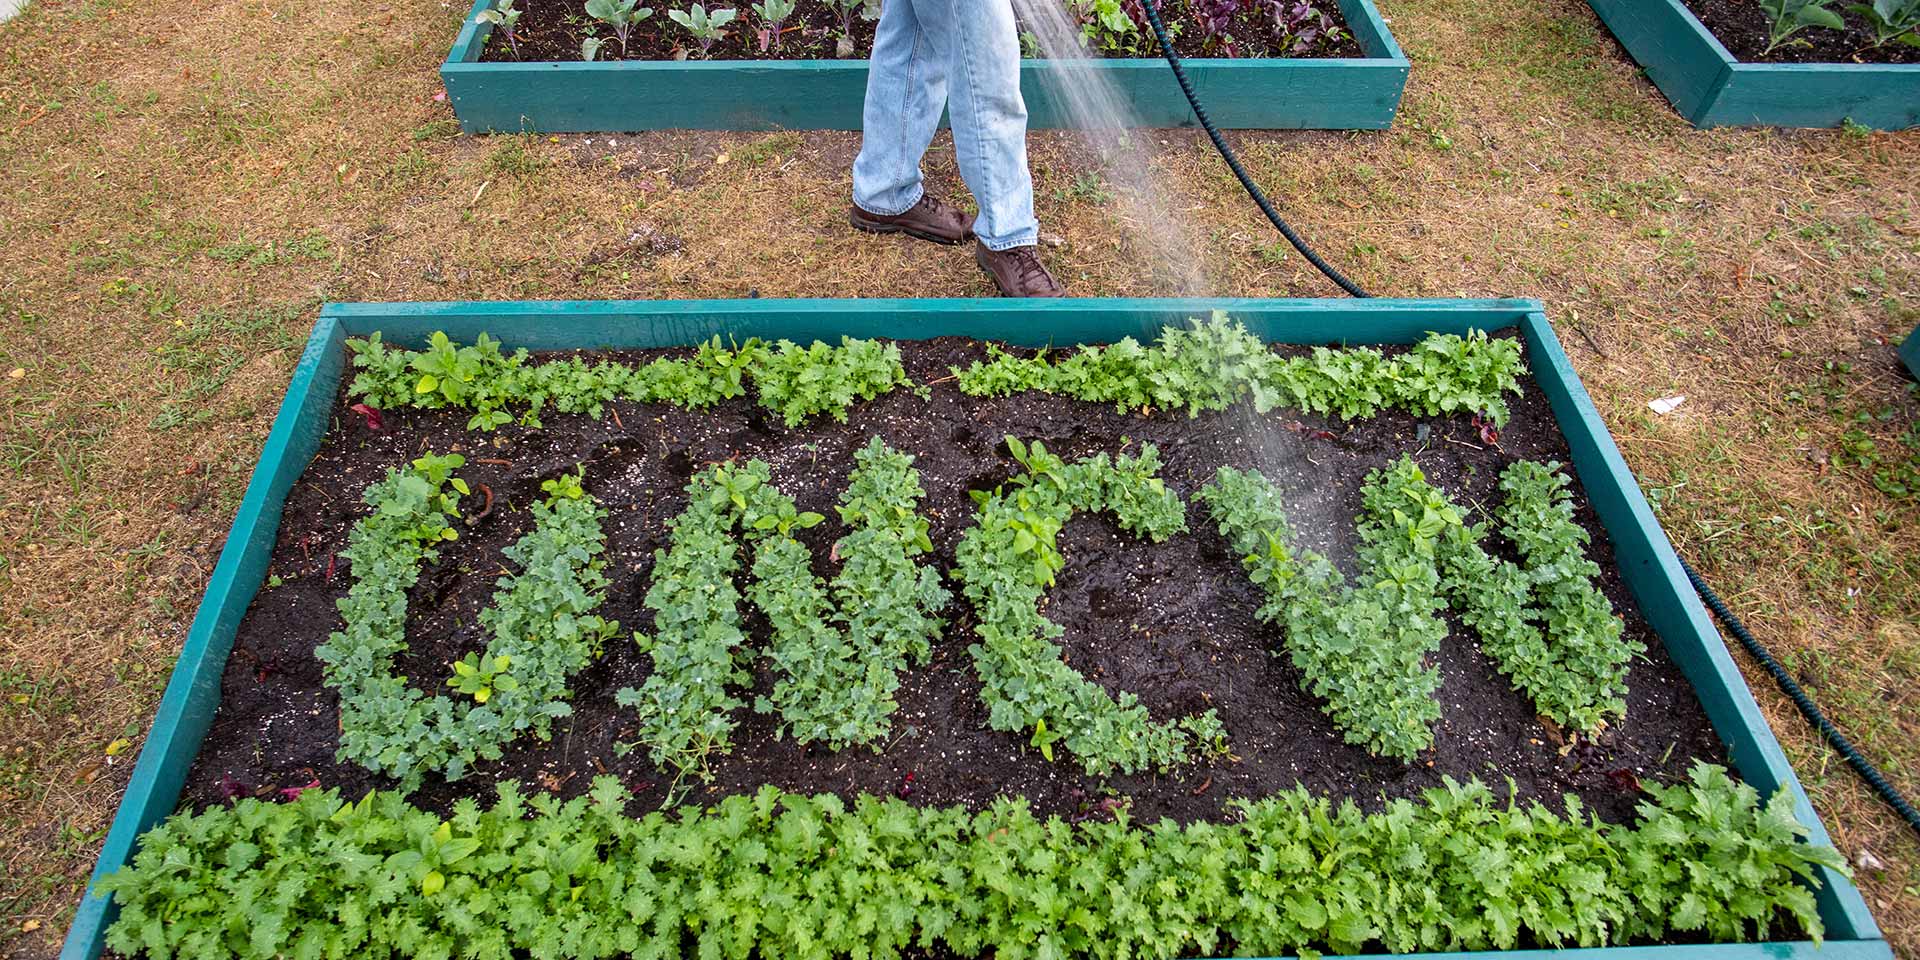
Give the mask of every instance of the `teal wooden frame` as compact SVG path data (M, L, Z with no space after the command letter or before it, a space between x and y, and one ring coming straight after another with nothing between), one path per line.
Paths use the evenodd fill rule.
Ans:
M481 62L479 58L492 27L475 19L491 0L476 0L440 72L449 98L466 134L618 132L660 129L757 130L860 129L867 74L866 60L735 61ZM1187 71L1216 125L1226 128L1384 129L1392 125L1410 66L1371 0L1336 0L1365 57L1328 59L1186 60ZM1166 65L1158 59L1101 60L1096 68L1110 78L1143 127L1191 126L1197 123ZM1022 72L1022 90L1034 129L1069 126L1069 118L1047 91L1044 74L1052 68L1046 60L1026 60Z
M1739 62L1680 0L1588 0L1590 6L1679 113L1696 127L1737 126L1835 127L1847 120L1878 129L1896 130L1920 125L1920 65L1831 63L1823 64L1763 64Z
M1111 341L1127 335L1151 335L1167 323L1223 308L1269 341L1299 343L1410 343L1431 332L1518 327L1529 348L1534 374L1568 440L1574 468L1614 547L1616 562L1642 611L1695 689L1741 777L1764 792L1787 788L1816 843L1829 840L1734 662L1680 569L1677 558L1555 336L1541 304L1531 300L1068 300L778 300L328 304L321 312L288 388L93 873L95 880L125 863L140 833L175 810L184 779L218 706L221 677L239 624L265 576L286 495L315 454L332 417L342 376L348 371L344 340L379 330L389 342L418 347L437 329L465 342L489 332L511 349L646 348L695 343L714 335L784 337L802 341L843 335L913 339L958 335L1030 346ZM1889 960L1892 956L1859 892L1843 876L1824 871L1818 899L1828 939L1818 954L1810 943L1619 948L1559 952L1559 957L1630 960ZM110 900L92 896L91 883L66 939L62 960L95 960L113 911ZM1544 959L1544 951L1485 955Z
M1915 330L1906 339L1899 349L1899 355L1907 368L1916 378L1920 378L1920 326L1916 326Z

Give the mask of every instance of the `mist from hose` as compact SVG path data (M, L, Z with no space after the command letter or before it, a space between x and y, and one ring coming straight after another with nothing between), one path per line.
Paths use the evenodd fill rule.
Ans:
M1068 5L1073 0L1012 0L1018 18L1047 64L1040 73L1042 89L1100 165L1100 171L1120 207L1116 218L1155 273L1154 280L1161 290L1180 296L1203 296L1210 293L1199 256L1201 249L1188 225L1190 217L1176 210L1151 164L1152 151L1136 113L1084 46L1080 22ZM1252 402L1240 402L1219 416L1229 420L1237 455L1230 455L1234 466L1258 469L1282 488L1291 521L1307 546L1339 556L1342 552L1326 535L1346 516L1340 492L1317 480L1321 468L1311 460L1308 436L1286 430L1283 416L1256 414ZM1170 317L1168 323L1202 319Z
M1150 152L1140 136L1140 121L1103 69L1097 69L1084 44L1079 21L1065 5L1071 0L1012 0L1018 19L1047 64L1038 72L1044 92L1100 165L1099 173L1119 207L1117 219L1167 294L1196 297L1208 293L1195 242L1184 217L1177 215L1150 164Z

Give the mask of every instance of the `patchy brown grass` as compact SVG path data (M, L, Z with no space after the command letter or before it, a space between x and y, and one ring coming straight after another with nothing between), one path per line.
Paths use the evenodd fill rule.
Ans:
M856 136L838 133L457 139L433 72L464 6L356 1L318 7L273 0L38 0L0 34L0 373L0 446L0 956L50 956L94 855L315 306L320 300L788 296L981 296L990 292L966 252L853 235L841 220ZM1835 456L1867 437L1887 456L1920 412L1892 348L1920 315L1920 134L1692 130L1678 121L1576 0L1390 0L1394 26L1416 65L1401 123L1390 133L1238 135L1252 169L1326 253L1375 291L1412 296L1524 295L1546 300L1599 407L1678 543L1900 785L1920 792L1920 506L1875 490L1869 468ZM1238 295L1326 295L1331 289L1283 249L1195 134L1152 133L1153 163L1212 292ZM1920 849L1754 673L1750 679L1843 850L1860 864L1869 901L1900 950L1920 952ZM1035 135L1033 157L1051 260L1082 296L1167 293L1170 273L1127 229L1128 205L1085 183L1085 158L1060 135ZM934 158L929 173L942 191L961 192L950 159ZM1689 399L1674 415L1653 415L1645 401L1681 392Z

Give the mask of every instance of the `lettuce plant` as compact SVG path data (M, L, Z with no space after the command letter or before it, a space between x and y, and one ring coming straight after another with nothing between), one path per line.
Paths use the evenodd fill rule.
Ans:
M347 342L357 371L348 388L349 396L378 408L464 409L472 411L468 429L491 430L515 421L508 408L524 408L517 421L538 429L542 409L602 417L608 404L622 400L702 409L747 393L749 384L756 386L761 406L779 414L791 427L824 412L844 422L847 407L913 383L906 376L897 345L844 337L835 347L817 341L805 348L784 340L770 345L754 338L735 348L724 347L718 336L700 345L691 358L667 357L636 366L612 361L589 362L577 356L535 364L526 349L503 354L498 341L482 333L471 346L460 346L437 331L424 351L410 351L387 346L377 333ZM925 397L925 386L914 390Z
M708 57L713 44L725 36L724 27L735 19L737 11L731 8L720 8L709 11L702 3L696 3L686 10L668 9L668 16L687 30L699 42L702 58Z
M654 12L652 8L635 6L639 0L586 0L585 9L587 14L611 27L620 45L622 58L627 57L629 39L633 27L651 17Z
M1847 871L1833 848L1808 844L1786 789L1767 797L1704 764L1673 786L1651 786L1634 824L1603 824L1570 796L1557 809L1451 779L1413 799L1384 800L1366 810L1294 789L1234 803L1227 823L1039 818L1021 798L1000 798L977 812L887 798L790 795L770 786L711 806L627 816L628 789L607 776L570 801L503 782L490 809L463 798L446 815L378 790L355 802L330 789L309 789L287 804L252 799L173 816L144 834L129 864L98 884L121 907L106 940L119 955L207 960L350 956L367 960L431 957L654 958L986 956L1007 960L1352 954L1376 947L1398 953L1675 942L1752 942L1780 929L1823 935L1815 895L1821 868Z
M1342 36L1342 32L1331 16L1314 4L1313 0L1268 0L1268 5L1274 22L1283 40L1288 42L1288 52L1293 55L1309 54L1317 44L1333 42Z
M1260 414L1286 407L1351 419L1367 417L1388 406L1427 416L1472 412L1503 424L1510 412L1503 395L1517 392L1525 367L1517 340L1490 338L1478 330L1466 336L1432 335L1391 361L1372 348L1337 350L1320 347L1307 356L1281 357L1239 323L1218 312L1209 320L1197 320L1187 327L1167 327L1150 348L1129 337L1105 346L1083 346L1057 360L1044 353L1032 358L1016 357L990 344L988 360L953 370L962 392L976 396L1004 396L1033 389L1113 405L1119 410L1185 410L1189 416L1222 409L1248 398Z

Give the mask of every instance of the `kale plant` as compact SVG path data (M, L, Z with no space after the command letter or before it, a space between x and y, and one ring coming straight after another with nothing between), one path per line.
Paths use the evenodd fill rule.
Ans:
M949 596L935 569L914 559L931 551L926 522L915 513L922 492L910 458L875 439L860 452L839 512L852 531L835 546L843 568L830 587L812 573L807 550L792 534L823 522L821 514L803 512L772 484L769 466L759 460L709 467L688 486L689 507L672 522L671 548L657 555L653 582L643 602L656 613L654 636L635 639L654 661L654 670L640 689L622 689L615 700L641 711L641 743L650 749L655 763L677 774L708 777L708 755L730 750L734 711L745 704L732 691L752 685L733 576L740 564L734 530L753 550L748 596L773 626L768 653L779 674L771 693L754 701L757 711L780 714L782 733L837 751L853 744L874 744L889 733L899 672L909 660L925 663Z
M622 58L627 57L630 34L634 26L650 18L654 12L652 8L635 6L639 0L587 0L585 7L586 13L611 27L620 45Z
M1022 734L1051 762L1055 742L1065 746L1089 775L1169 768L1206 751L1225 751L1225 731L1213 710L1170 723L1154 721L1132 693L1113 696L1061 660L1061 649L1053 642L1064 629L1038 612L1040 603L1063 562L1055 539L1074 510L1112 512L1124 530L1157 542L1186 529L1184 504L1158 477L1158 452L1145 444L1137 457L1100 455L1069 465L1036 441L1029 445L1009 436L1007 446L1025 471L994 492L975 491L979 522L963 536L956 554L956 574L975 610L977 642L968 648L981 679L990 728Z
M1826 8L1830 0L1760 0L1761 9L1767 14L1770 23L1768 42L1762 53L1769 54L1786 43L1797 34L1810 27L1839 30L1846 28L1841 16Z
M477 14L477 21L495 25L508 40L510 49L515 59L521 59L518 41L517 23L523 12L514 8L516 0L494 0L493 5Z
M702 3L696 3L687 10L668 9L668 16L687 30L699 43L702 58L709 57L712 44L726 36L724 27L735 19L737 10L729 8L720 8L709 11Z
M910 456L893 450L876 437L855 455L856 465L836 512L851 531L833 547L842 565L830 589L811 573L807 552L787 531L818 522L818 514L794 513L791 500L768 498L745 515L746 528L762 532L748 594L774 628L767 652L779 675L769 695L756 700L756 710L780 714L782 731L803 743L821 742L834 752L854 744L878 745L890 734L900 673L911 662L926 665L943 622L936 616L951 598L935 567L915 559L931 552L927 521L917 511L924 494Z
M1328 560L1310 551L1295 552L1278 489L1261 474L1223 466L1196 498L1207 504L1222 534L1241 556L1251 579L1267 596L1256 615L1286 629L1286 654L1301 672L1303 687L1325 702L1327 712L1349 743L1409 762L1432 744L1432 727L1441 714L1433 695L1440 683L1439 672L1425 663L1448 632L1439 617L1439 579L1435 564L1436 540L1460 520L1443 512L1398 510L1390 490L1422 478L1410 460L1370 475L1363 490L1360 559L1364 573L1357 586L1350 586Z
M605 599L603 508L577 490L532 504L533 530L503 552L522 572L499 579L493 602L479 617L492 638L485 652L453 664L450 683L465 699L427 695L393 672L393 659L406 648L407 595L438 544L456 539L457 500L468 488L450 473L465 462L459 455L425 456L369 487L364 498L374 511L356 523L342 554L355 581L339 605L345 625L315 651L323 667L323 684L340 695L340 757L395 778L410 791L431 771L458 780L480 759L499 759L504 745L529 731L545 740L553 719L569 715L567 682L601 652L602 643L619 626L592 613Z
M762 42L762 49L766 49L768 38L776 50L781 47L783 27L786 20L793 14L795 7L795 0L757 0L752 5L752 9L762 23L767 36Z
M1871 0L1870 3L1851 4L1848 9L1864 18L1874 33L1874 47L1883 47L1890 43L1896 42L1920 48L1920 0Z
M1517 461L1503 472L1500 486L1506 497L1498 512L1502 532L1520 554L1523 578L1544 636L1544 649L1528 637L1505 657L1527 663L1533 677L1521 685L1548 716L1581 730L1597 730L1606 718L1625 715L1626 674L1632 658L1644 652L1643 645L1624 636L1624 625L1596 584L1602 571L1584 552L1590 535L1574 521L1569 478L1559 470L1560 464ZM1504 594L1515 591L1513 574L1501 573ZM1463 576L1475 575L1475 564L1461 570Z

